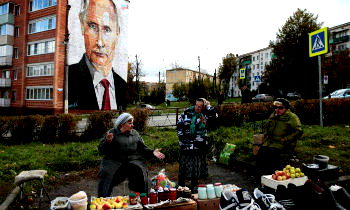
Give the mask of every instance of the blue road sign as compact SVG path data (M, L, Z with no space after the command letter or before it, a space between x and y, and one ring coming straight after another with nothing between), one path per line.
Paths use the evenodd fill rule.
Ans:
M321 29L320 29L311 33L309 33L309 56L311 57L323 54L328 53L328 28L326 27Z

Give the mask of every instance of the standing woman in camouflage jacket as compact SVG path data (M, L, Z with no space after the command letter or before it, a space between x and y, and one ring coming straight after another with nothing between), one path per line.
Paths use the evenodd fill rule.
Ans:
M179 186L185 186L185 181L189 179L191 182L191 191L198 185L198 180L202 178L206 178L208 176L207 157L207 147L208 143L207 138L207 130L208 120L212 121L216 119L217 115L213 107L210 106L207 101L203 98L198 98L195 105L187 109L186 109L179 119L177 126L177 132L179 139L180 148L179 169Z

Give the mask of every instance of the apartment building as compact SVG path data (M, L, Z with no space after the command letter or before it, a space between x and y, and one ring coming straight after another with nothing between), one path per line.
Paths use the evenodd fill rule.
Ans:
M0 0L0 109L11 108L21 110L31 109L34 110L49 110L52 112L62 112L64 105L64 76L65 54L65 44L67 4L67 1L49 0Z
M340 51L347 50L349 50L350 48L350 22L349 22L329 28L329 51L328 55L331 55Z
M178 68L179 69L174 69L166 70L166 93L172 93L173 87L174 84L178 82L188 83L193 81L197 78L206 79L210 79L210 81L213 81L213 76L212 76L208 74L197 71L192 70L188 69L184 69Z
M244 68L245 70L245 78L243 82L245 84L253 91L258 89L259 84L260 86L262 76L265 70L265 66L270 63L273 56L272 49L270 48L264 48L255 51L238 56L238 61L237 70L232 76L230 80L230 87L228 95L230 97L241 97L241 92L239 86L240 75L239 74L239 69Z

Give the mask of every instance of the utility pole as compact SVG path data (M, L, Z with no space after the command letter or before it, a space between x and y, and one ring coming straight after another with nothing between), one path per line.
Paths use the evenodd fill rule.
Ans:
M159 85L161 83L160 78L160 70L159 73Z
M137 55L137 53L135 57L136 57L136 86L137 102L141 101L140 100L139 91L139 63Z
M200 62L200 56L198 56L198 58L199 66L198 64L199 74L198 78L200 81L201 75Z

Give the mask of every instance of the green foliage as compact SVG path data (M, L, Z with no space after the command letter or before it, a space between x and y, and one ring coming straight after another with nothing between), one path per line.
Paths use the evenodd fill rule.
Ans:
M222 63L219 68L218 75L219 79L222 81L223 81L224 88L224 92L228 92L229 86L229 82L234 72L237 68L237 58L233 53L229 53L222 59Z
M327 94L337 89L339 89L346 88L347 84L350 84L350 49L345 49L347 50L337 51L332 51L332 55L323 56L322 59L322 74L328 76L329 81L328 85L325 86Z
M11 121L10 122L11 142L13 144L20 144L32 142L40 131L40 127L43 121L43 117L40 115L31 115L27 116L21 116L13 117Z
M270 43L275 57L270 64L266 66L266 70L263 76L263 84L260 86L262 91L276 96L280 96L280 90L284 93L296 91L300 93L307 98L312 98L317 96L318 87L317 58L309 58L308 51L309 44L308 43L308 34L320 28L322 24L317 22L317 17L305 10L298 9L286 22L279 31L277 35L276 41Z
M57 129L59 125L59 121L58 117L54 115L50 115L45 117L44 120L41 130L40 135L40 140L44 143L52 143L56 142L57 136Z
M65 142L70 141L74 141L77 137L75 134L76 127L77 123L77 118L74 116L76 115L68 114L62 114L58 116L58 120L59 124L57 130L58 139L62 140Z
M140 132L142 132L146 129L148 117L150 113L150 110L146 109L136 109L138 108L129 110L129 112L134 118L134 129L135 129Z
M114 125L113 119L116 118L116 113L115 113L111 111L106 111L102 112L94 112L88 116L87 127L84 133L81 138L84 140L92 140L97 138L101 138L105 132L113 127Z
M204 98L208 99L212 97L210 95L210 91L212 88L212 83L210 83L209 79L204 79L204 80L196 78L194 81L189 83L189 87L188 94L187 98L189 99L190 103L194 104L195 100L199 98Z
M175 97L181 99L186 98L188 97L189 85L185 83L181 82L178 82L173 85L173 92L172 92L174 96Z
M149 95L146 94L143 98L143 101L146 103L159 104L164 103L165 99L165 83L160 83L157 88L151 90Z

